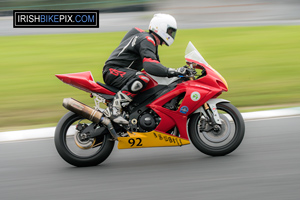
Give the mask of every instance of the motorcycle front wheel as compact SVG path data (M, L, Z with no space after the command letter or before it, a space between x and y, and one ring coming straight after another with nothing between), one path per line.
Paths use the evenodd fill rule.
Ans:
M231 103L221 103L217 104L217 109L222 123L219 130L210 129L209 131L204 131L204 127L210 122L201 114L197 113L193 115L190 119L189 126L189 135L190 139L195 147L200 151L205 154L212 156L223 156L232 152L239 146L243 139L245 130L245 126L243 118L237 108L236 108Z
M92 123L92 122L72 112L69 112L61 118L56 128L55 133L55 144L57 151L62 158L67 162L72 165L79 167L95 166L101 163L106 160L111 153L114 147L114 142L109 134L104 135L100 138L93 138L86 140L80 140L80 134L78 130L75 129L76 125L80 123L83 124L83 123L88 125Z

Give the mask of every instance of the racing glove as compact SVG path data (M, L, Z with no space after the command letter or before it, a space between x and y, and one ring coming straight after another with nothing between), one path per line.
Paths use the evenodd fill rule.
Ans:
M173 77L181 75L184 76L189 72L187 72L187 68L188 67L184 66L177 69L171 68L168 69L168 76L166 77Z

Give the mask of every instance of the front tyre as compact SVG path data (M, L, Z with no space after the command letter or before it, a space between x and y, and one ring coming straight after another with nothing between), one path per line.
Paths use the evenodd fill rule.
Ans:
M100 138L101 141L97 141L97 144L90 148L83 148L81 145L85 143L80 144L76 141L76 137L78 133L75 127L79 123L93 123L88 120L84 119L80 116L72 112L68 112L67 114L62 117L57 126L55 132L55 145L58 152L61 157L67 162L72 165L79 167L94 166L99 164L106 160L112 151L114 147L114 141L111 140L111 136L107 134Z
M245 130L245 126L244 121L238 109L231 104L222 102L222 103L217 104L217 109L220 116L221 122L221 129L217 131L213 129L204 132L203 128L208 122L201 114L197 113L193 115L190 119L189 126L189 135L190 139L195 147L200 151L205 154L213 156L223 156L232 152L239 146L243 139Z

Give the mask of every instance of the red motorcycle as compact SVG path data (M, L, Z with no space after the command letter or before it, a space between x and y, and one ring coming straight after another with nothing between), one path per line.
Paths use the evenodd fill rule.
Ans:
M110 104L119 89L94 81L91 72L56 75L63 82L89 93L95 102L95 107L93 108L71 98L63 99L63 106L70 111L62 117L56 128L55 135L55 143L57 151L64 160L74 166L91 166L101 164L110 154L117 140L119 149L173 146L180 146L192 143L197 149L205 154L213 156L222 156L230 153L236 149L243 140L245 129L244 121L238 109L226 100L216 98L223 92L229 90L224 78L207 63L191 42L187 45L185 58L187 65L188 75L183 77L164 78L151 76L144 71L150 80L146 88L141 91L128 106L123 109L123 117L129 121L129 125L116 124L104 115L102 106Z

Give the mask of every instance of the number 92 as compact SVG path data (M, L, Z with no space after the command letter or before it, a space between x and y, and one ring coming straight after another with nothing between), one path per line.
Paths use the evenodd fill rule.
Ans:
M136 143L136 146L142 146L142 139L140 138L136 138L134 139L132 138L128 140L128 142L131 146L132 148Z

